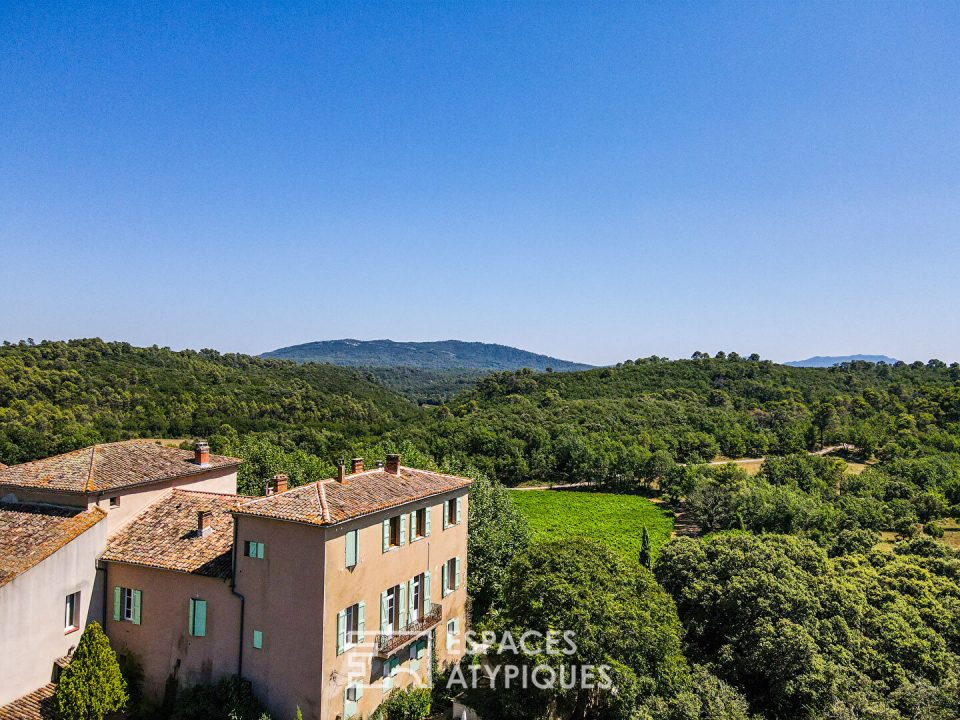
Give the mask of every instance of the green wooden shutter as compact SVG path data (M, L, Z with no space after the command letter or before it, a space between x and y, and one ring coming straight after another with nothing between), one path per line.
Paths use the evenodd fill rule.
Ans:
M447 529L449 526L449 501L444 501L441 507L442 509L442 513L443 529Z
M195 602L197 602L193 599L190 599L188 605L189 605L188 614L188 632L192 637L194 634Z
M342 610L337 615L336 655L339 655L343 653L346 642L346 612Z
M253 630L252 644L255 649L262 649L263 643L263 638L262 631L258 630Z
M387 591L382 591L380 597L380 628L381 632L385 632L389 619L387 615Z
M432 606L431 601L431 583L430 572L428 571L424 573L423 590L423 598L424 615L429 614Z
M357 563L357 555L358 533L357 529L347 533L345 537L345 561L346 567L354 567Z
M140 590L133 590L133 616L132 620L134 624L139 625L141 624L141 607L142 595Z
M365 604L361 601L358 606L357 638L357 643L361 644L365 642Z
M206 610L207 604L205 600L190 599L190 611L189 626L191 635L197 637L205 637L206 615Z
M122 604L122 588L118 586L115 586L114 591L113 618L116 622L121 620Z
M400 515L400 534L399 543L401 546L407 543L407 516L405 513Z
M382 524L383 542L383 552L385 553L389 550L390 546L390 519L385 519Z
M265 544L262 542L257 542L257 559L264 559L264 554Z
M413 510L409 515L410 535L411 541L417 538L418 534L417 517L417 512Z
M456 524L461 524L462 517L461 516L461 502L462 498L457 496L456 501Z
M407 598L408 602L407 613L408 618L413 619L415 611L414 604L415 599L414 586L414 580L412 579L407 582L408 587Z
M428 506L425 510L425 524L424 535L429 537L431 532L431 523L432 507Z
M399 588L399 598L397 604L398 621L396 629L401 629L405 627L407 622L406 609L406 583L400 583Z
M458 590L460 587L460 559L458 556L455 560L454 585L454 590Z
M447 594L447 590L449 585L448 578L448 563L444 562L442 566L441 591L441 597L445 597Z

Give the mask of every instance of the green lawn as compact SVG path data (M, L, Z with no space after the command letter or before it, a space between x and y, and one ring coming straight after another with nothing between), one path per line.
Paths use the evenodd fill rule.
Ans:
M511 493L515 504L528 516L535 539L552 539L576 536L586 536L602 542L618 553L634 559L638 558L644 524L650 535L654 558L665 541L670 539L673 528L672 514L640 496L592 492L547 491L515 491Z

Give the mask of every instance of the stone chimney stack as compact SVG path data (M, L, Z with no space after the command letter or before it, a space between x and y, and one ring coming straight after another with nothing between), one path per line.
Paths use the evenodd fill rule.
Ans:
M396 475L399 474L400 458L400 454L388 454L386 457L386 461L385 468L386 472Z
M202 509L197 512L197 535L201 537L209 535L212 531L212 513L210 510Z
M351 461L351 474L363 472L364 468L364 462L363 458L353 458Z
M282 473L274 476L272 480L268 481L267 486L267 495L271 495L284 492L289 488L289 480L288 475Z
M343 459L338 461L338 468L337 481L342 484L345 484L346 480L345 464Z
M208 443L204 441L199 441L194 444L195 459L195 463L201 466L205 466L209 464L209 456L210 452Z

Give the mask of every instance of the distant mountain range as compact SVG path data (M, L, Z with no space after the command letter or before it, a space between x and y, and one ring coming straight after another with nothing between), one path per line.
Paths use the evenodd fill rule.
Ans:
M796 367L829 367L846 362L863 361L874 363L882 362L892 365L899 361L894 358L883 355L868 355L858 354L856 355L834 356L815 356L802 360L786 362L785 365Z
M556 371L572 371L590 369L590 365L568 361L497 344L451 340L431 342L397 342L390 340L363 341L351 339L312 342L286 347L264 353L259 357L293 360L300 363L315 362L357 367L409 367L434 370L468 369L486 371L515 370L525 368L541 371L551 368Z

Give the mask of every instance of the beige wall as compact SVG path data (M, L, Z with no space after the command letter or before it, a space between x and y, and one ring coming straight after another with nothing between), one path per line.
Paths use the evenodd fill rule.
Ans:
M106 492L90 496L90 504L95 504L108 513L108 534L112 534L158 499L171 488L179 488L198 491L235 494L237 485L237 467L226 467L142 486L127 488L112 492ZM119 507L110 508L110 497L120 497Z
M320 527L246 516L237 516L236 588L245 598L243 637L243 676L252 682L256 694L276 719L293 718L298 705L307 719L319 717L319 686L321 682L321 642L323 630L323 578L324 556L323 531ZM244 557L245 541L263 542L265 547L263 560ZM263 633L263 649L254 649L252 642L254 629Z
M81 593L80 618L81 626L92 620L100 620L102 608L102 583L96 570L96 557L104 548L107 524L104 520L90 528L53 554L0 588L0 705L10 702L51 681L54 660L65 655L78 643L81 632L64 633L65 604L66 596L76 591Z
M106 629L115 650L128 649L143 663L146 693L159 700L162 696L167 678L175 672L181 688L203 683L215 682L222 677L236 674L238 665L238 630L240 622L240 600L231 593L229 581L192 574L110 562L107 569L107 588ZM114 620L113 599L115 586L141 590L141 625ZM207 604L205 637L194 637L189 634L189 602L191 598L205 600Z
M32 503L84 508L90 507L85 493L72 493L51 491L42 489L14 487L10 486L0 486L0 501L20 503Z

